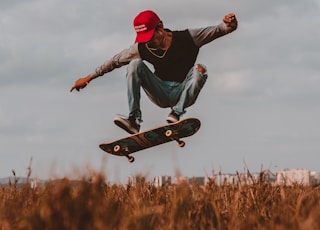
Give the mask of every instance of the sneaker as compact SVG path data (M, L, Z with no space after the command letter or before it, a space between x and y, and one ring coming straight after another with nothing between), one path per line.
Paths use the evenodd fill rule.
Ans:
M116 118L115 116L114 122L115 124L126 131L131 134L134 134L139 133L140 128L140 124L138 120L136 118L132 117L127 118L118 116Z
M168 123L174 123L179 121L180 119L180 115L176 114L173 110L168 116L167 119L166 119Z

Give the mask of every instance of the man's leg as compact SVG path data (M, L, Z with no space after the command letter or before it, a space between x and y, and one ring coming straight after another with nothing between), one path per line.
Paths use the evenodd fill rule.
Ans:
M163 81L155 75L141 59L137 59L132 61L131 61L128 67L127 78L128 97L129 109L130 113L129 116L134 116L141 119L140 102L141 95L140 92L142 87L150 100L155 104L163 108L170 107L171 95L171 91L179 85L179 83Z
M118 126L124 129L130 133L135 133L139 132L140 126L139 122L142 122L142 116L140 108L141 88L142 87L151 101L161 107L170 107L170 102L169 95L170 97L171 88L173 88L180 83L168 82L163 81L154 75L154 74L141 59L135 59L130 62L128 66L127 73L127 87L129 110L129 115L128 119L121 117L116 117L115 122Z
M179 95L178 99L172 108L172 112L178 115L179 120L179 116L185 113L185 108L186 108L194 104L200 92L206 81L207 77L207 71L205 66L200 64L196 64L188 73L186 78L179 88L177 88L172 94Z

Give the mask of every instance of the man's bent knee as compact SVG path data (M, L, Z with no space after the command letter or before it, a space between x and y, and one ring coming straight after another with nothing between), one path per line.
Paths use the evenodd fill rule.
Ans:
M143 65L144 65L143 61L140 59L135 59L129 62L131 63L128 64L127 71L127 78L128 76L132 77L137 74L139 70L142 66Z
M135 68L142 64L143 64L143 63L142 59L132 59L134 60L130 61L128 68L130 67L133 68L131 67Z
M202 75L207 73L207 69L205 65L201 64L196 64L196 68L198 72L202 74Z

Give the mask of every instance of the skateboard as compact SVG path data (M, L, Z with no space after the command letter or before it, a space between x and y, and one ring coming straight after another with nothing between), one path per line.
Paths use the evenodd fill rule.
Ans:
M146 131L131 135L115 141L102 143L99 146L102 150L108 153L119 156L125 156L131 164L136 159L129 154L139 151L172 141L176 141L179 147L185 147L185 142L181 139L192 135L196 133L199 129L201 124L200 120L193 118L188 118L177 122L169 124L162 126Z

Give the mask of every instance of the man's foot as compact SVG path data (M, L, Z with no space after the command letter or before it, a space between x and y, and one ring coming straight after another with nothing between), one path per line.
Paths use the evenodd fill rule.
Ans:
M173 110L168 116L167 119L166 119L168 123L174 123L179 121L180 119L180 115L176 114Z
M136 118L132 117L127 118L118 116L116 118L115 116L114 122L115 124L126 131L131 134L134 134L139 133L140 127L139 121Z

